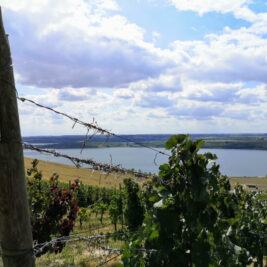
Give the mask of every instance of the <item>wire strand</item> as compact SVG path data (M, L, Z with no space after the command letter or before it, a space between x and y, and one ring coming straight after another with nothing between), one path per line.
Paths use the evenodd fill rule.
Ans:
M75 164L76 167L80 167L80 164L83 163L89 165L91 165L94 169L99 170L101 170L109 173L113 172L118 173L129 174L133 175L138 178L143 178L148 179L155 178L159 178L158 176L154 175L149 175L142 172L131 170L124 168L120 167L120 165L115 165L104 163L100 163L95 161L91 159L83 159L75 157L72 157L68 155L62 154L53 150L44 149L36 147L28 143L24 142L22 143L25 149L36 151L40 153L45 153L50 154L56 157L62 157L68 159Z
M95 122L91 123L84 122L80 120L65 113L56 110L52 108L38 103L30 99L24 98L26 97L21 97L17 96L17 100L18 99L23 102L27 101L28 102L33 104L41 108L43 108L65 117L73 121L74 123L73 128L75 124L79 124L85 127L89 130L92 129L96 131L94 135L97 133L102 134L100 135L107 134L109 138L109 136L113 136L121 139L122 140L133 143L139 146L146 148L163 155L170 157L170 155L164 152L152 147L142 144L144 143L136 142L129 138L122 136L116 134L109 131L98 126L97 126Z

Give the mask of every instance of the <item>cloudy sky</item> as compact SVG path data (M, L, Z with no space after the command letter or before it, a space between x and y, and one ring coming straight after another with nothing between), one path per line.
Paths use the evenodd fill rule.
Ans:
M95 118L100 126L118 133L219 133L267 132L267 4L262 0L105 0L2 0L1 3L5 27L10 39L17 88L20 96L26 97L89 122ZM84 134L85 129L76 127L72 130L72 122L26 103L19 103L21 126L23 135L41 135Z

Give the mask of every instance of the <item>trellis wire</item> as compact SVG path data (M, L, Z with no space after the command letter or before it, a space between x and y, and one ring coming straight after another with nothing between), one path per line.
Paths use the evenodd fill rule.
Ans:
M88 131L86 135L86 141L89 130L93 130L96 132L91 136L93 136L97 133L102 134L100 135L107 134L108 138L109 136L113 136L121 139L125 141L133 143L137 145L154 151L155 152L169 157L170 155L164 152L157 149L143 144L144 143L136 142L126 137L118 135L109 131L98 126L95 120L93 120L93 123L90 123L84 122L77 118L71 116L67 114L56 110L52 108L38 103L30 99L23 97L21 97L17 96L17 99L23 102L27 101L41 108L43 108L53 112L59 115L66 117L72 121L74 122L73 127L77 124L79 124L87 128Z
M90 159L87 160L69 156L67 155L61 154L55 151L44 149L39 148L23 141L23 146L28 149L36 151L41 153L42 152L52 154L56 157L63 157L68 159L74 163L78 168L80 163L84 163L92 166L93 169L106 171L125 174L126 173L131 174L139 178L154 178L152 177L159 178L154 175L148 175L144 173L125 169L120 167L120 165L115 165L96 162ZM164 152L154 148L150 147L138 142L136 142L126 137L121 136L111 132L98 126L96 122L93 119L93 123L88 123L84 122L65 113L56 110L50 107L42 105L30 99L23 97L19 97L17 90L14 84L8 82L12 86L16 91L17 95L17 99L23 102L27 101L37 106L51 111L55 113L66 117L74 122L73 127L74 127L76 123L82 125L87 128L87 132L86 137L90 129L96 130L95 131L94 135L97 133L103 134L107 134L107 136L115 136L121 139L138 145L152 150L156 152L154 162L155 162L158 153L170 157L170 155ZM20 143L18 140L14 142ZM5 80L1 79L6 82Z
M124 168L120 167L120 165L115 165L104 163L100 163L95 161L91 159L83 159L75 157L74 157L60 153L53 150L44 149L36 147L31 144L24 142L22 143L25 149L36 151L40 153L47 153L52 155L56 157L62 157L68 159L75 164L76 167L80 167L80 164L83 163L92 166L93 169L101 171L101 170L106 172L109 173L114 172L112 173L117 173L130 174L135 176L135 177L148 179L155 178L159 178L158 176L154 175L149 175L142 172L131 170Z
M41 252L47 247L49 247L55 245L59 242L66 243L81 241L85 241L90 243L89 244L93 243L93 246L96 246L97 244L92 242L94 241L106 239L125 234L126 233L112 233L114 234L99 235L95 235L86 237L78 236L65 236L57 238L47 242L36 244L33 246L33 250L35 255ZM110 248L102 246L101 245L101 250L114 252L133 251L150 253L154 253L158 251L154 249L135 248L131 249L126 249Z
M82 234L91 233L91 232L99 230L110 226L114 224L111 223L109 224L104 224L100 226L92 228L89 227L89 230L82 231L73 233L71 236L76 236ZM61 238L55 235L52 235L52 237Z
M120 167L120 165L115 165L96 162L90 159L82 159L58 153L58 152L50 150L37 148L32 145L27 143L23 143L24 148L36 151L42 153L42 152L54 155L56 157L63 157L71 160L78 168L81 162L92 166L94 169L118 173L128 173L140 178L150 178L158 176L153 176L140 172L125 169ZM87 128L87 132L85 141L87 141L88 132L92 129L96 132L93 135L97 133L102 134L107 134L107 136L115 136L121 139L149 149L157 152L156 157L158 153L169 157L170 155L159 150L134 141L126 137L120 136L113 133L105 129L98 127L96 122L90 123L86 123L65 113L58 111L46 106L36 103L35 101L17 96L17 100L18 99L23 102L27 101L39 107L44 108L62 116L66 117L74 122L73 128L76 123L82 125ZM76 236L68 236L57 238L48 242L40 244L35 244L32 249L27 249L12 251L4 248L4 253L0 253L0 257L1 256L7 253L11 253L13 255L22 255L29 252L33 251L35 255L39 252L42 252L43 249L58 242L64 242L87 241L90 243L95 240L109 238L119 233L114 234L104 235L98 235L86 237ZM144 249L118 249L103 247L101 249L110 253L114 253L117 255L101 263L97 266L102 266L108 262L119 256L123 251L128 250L132 251L132 250L149 253L153 253L157 251L153 249L148 250ZM2 71L9 68L12 64L11 59L8 63L0 67L1 72ZM2 81L7 82L17 91L15 85L1 78Z
M106 264L112 260L113 260L121 255L120 253L115 256L107 260L107 259L103 262L97 265L96 267L98 267L102 266Z

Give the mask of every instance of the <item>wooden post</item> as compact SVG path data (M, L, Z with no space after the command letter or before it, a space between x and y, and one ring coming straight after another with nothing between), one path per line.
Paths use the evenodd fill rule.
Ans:
M27 196L25 180L23 152L20 129L16 95L16 91L14 87L14 78L11 60L11 54L7 35L5 33L0 6L0 236L2 251L2 258L5 267L31 267L35 266L32 247L33 245Z

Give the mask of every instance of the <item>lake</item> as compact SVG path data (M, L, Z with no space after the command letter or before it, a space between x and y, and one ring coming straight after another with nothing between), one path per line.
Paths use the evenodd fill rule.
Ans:
M88 159L92 159L96 161L110 163L112 160L112 164L121 164L121 166L128 169L132 168L146 172L157 173L159 165L168 162L168 157L160 154L158 154L155 160L155 152L151 150L142 147L138 148L126 147L116 147L112 148L96 148L84 149L80 155L80 149L57 149L58 152L72 156ZM203 153L210 151L218 156L217 162L219 163L221 172L229 176L263 176L267 175L267 151L255 150L218 149L201 149L200 152ZM37 152L29 150L24 150L24 156L26 157L73 165L69 160L63 158L59 158L46 154L41 154ZM166 152L163 148L161 150ZM167 153L171 153L168 150Z

